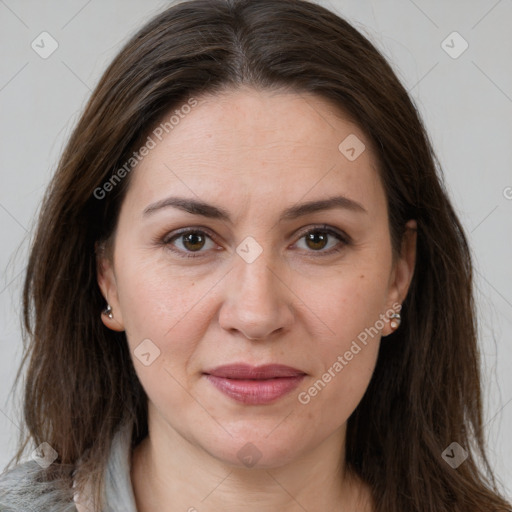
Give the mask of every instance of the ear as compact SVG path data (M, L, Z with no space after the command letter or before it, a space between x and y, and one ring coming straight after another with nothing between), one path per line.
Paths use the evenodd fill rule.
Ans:
M398 312L397 304L401 305L406 298L414 272L416 257L417 229L417 224L415 220L410 220L406 223L404 235L402 240L401 253L395 264L391 274L387 305L387 308ZM390 322L386 322L386 324L382 331L383 337L391 334L395 330L390 326Z
M105 307L108 303L112 309L111 314L113 318L109 318L108 314L102 311L101 316L102 321L107 328L116 331L124 331L124 325L120 306L116 281L113 265L113 258L103 244L95 243L96 261L97 281L103 296L106 302Z

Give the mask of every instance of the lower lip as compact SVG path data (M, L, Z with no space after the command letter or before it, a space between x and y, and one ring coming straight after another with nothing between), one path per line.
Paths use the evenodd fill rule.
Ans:
M250 405L261 405L273 402L287 394L297 387L306 375L288 377L284 377L262 380L252 380L232 379L215 376L207 374L206 376L210 382L222 392L231 398L239 402Z

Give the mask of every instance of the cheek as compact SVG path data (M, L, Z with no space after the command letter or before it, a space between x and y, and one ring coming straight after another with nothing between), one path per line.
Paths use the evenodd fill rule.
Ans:
M376 337L371 344L364 346L358 342L351 344L329 354L325 361L324 371L314 377L301 391L298 401L304 412L314 419L315 426L326 433L332 432L345 423L354 411L363 397L371 379L375 366L378 353L379 341Z
M355 338L362 332L375 326L381 314L385 312L388 290L388 276L384 268L380 266L365 266L365 268L348 268L333 279L314 285L309 283L308 305L329 328L330 338L334 339L334 345L343 344ZM378 330L383 329L380 321L377 325ZM308 283L304 282L304 289Z
M187 368L199 341L203 335L196 316L202 307L201 303L197 304L198 298L204 294L195 283L182 277L165 275L165 269L151 261L141 264L134 261L119 263L117 273L119 298L127 340L136 373L143 387L151 400L157 402L164 397L176 407L184 406L186 398L183 394L178 382L187 387Z
M364 395L374 372L380 345L380 332L362 326L366 325L362 319L353 318L349 325L343 325L343 334L330 342L323 342L316 345L315 350L315 356L318 370L305 383L297 397L299 408L303 408L303 414L308 414L317 428L324 432L331 432L347 421L361 400Z
M381 272L353 272L350 277L342 278L323 287L323 296L316 294L318 298L314 309L329 328L329 336L324 336L321 342L314 340L312 346L318 362L314 378L310 379L300 402L316 409L315 415L323 417L325 422L330 423L346 420L360 401L371 379L377 359L383 325L381 315L386 311L382 308L386 298L386 276Z
M185 324L180 321L187 316L194 313L194 309L201 309L201 305L197 304L199 299L205 292L203 284L208 280L197 280L183 268L170 265L160 253L153 253L152 255L138 254L132 250L132 257L119 261L117 267L118 294L127 336L134 342L139 338L153 337L160 342L171 334L173 330L182 329Z
M126 265L119 268L119 295L126 335L137 376L150 399L164 410L168 406L176 411L188 405L191 398L182 390L191 386L188 373L189 365L200 341L204 335L204 325L198 320L205 317L204 305L198 299L206 293L207 288L183 276L165 274L165 269L153 261L139 265Z

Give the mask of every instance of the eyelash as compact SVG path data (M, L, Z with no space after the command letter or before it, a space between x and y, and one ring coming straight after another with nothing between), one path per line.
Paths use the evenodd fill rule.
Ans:
M205 251L196 251L196 254L192 251L185 252L172 247L172 242L178 239L182 236L192 233L204 235L213 240L213 238L205 228L186 228L177 232L168 234L161 239L157 240L158 243L167 247L167 248L181 257L188 258L197 258L202 257L201 252ZM327 251L320 250L316 251L312 250L306 252L317 253L320 257L329 256L339 252L346 246L351 245L352 241L348 235L339 232L327 225L320 225L309 228L308 230L301 233L298 240L300 240L310 233L315 232L321 232L333 236L343 243L339 244Z

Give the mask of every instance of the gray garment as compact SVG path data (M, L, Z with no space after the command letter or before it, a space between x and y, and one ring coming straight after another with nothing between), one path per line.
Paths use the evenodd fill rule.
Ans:
M0 512L77 512L73 497L73 489L61 489L53 483L39 482L38 477L45 472L35 460L29 460L18 465L0 475ZM118 430L112 443L105 475L105 509L101 512L137 512L135 502L130 475L131 444L132 424L128 424Z

